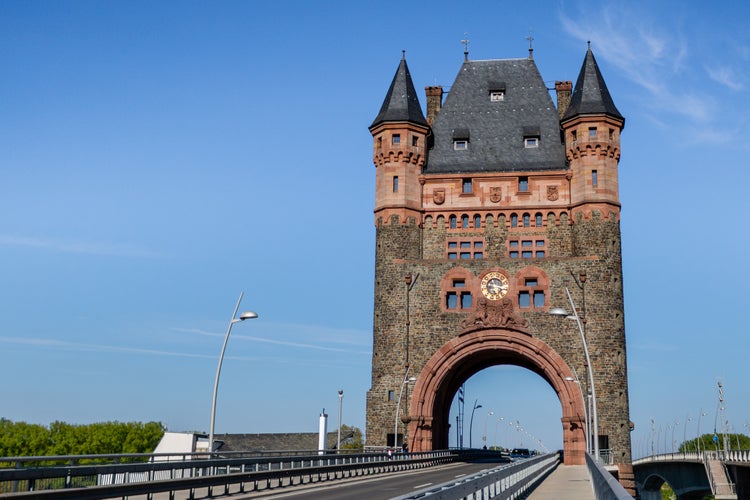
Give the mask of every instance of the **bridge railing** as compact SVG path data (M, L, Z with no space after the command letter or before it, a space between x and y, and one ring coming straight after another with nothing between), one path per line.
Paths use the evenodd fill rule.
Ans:
M559 453L553 453L513 462L469 476L465 476L449 482L431 486L399 497L395 497L390 500L407 500L425 498L429 497L434 500L470 499L475 500L495 498L502 499L520 498L522 494L528 491L551 471L560 461Z
M207 454L190 454L187 460L175 460L176 455L131 455L31 457L16 457L0 458L0 499L9 493L14 498L74 498L80 500L92 498L119 497L206 488L210 498L214 487L222 487L227 494L230 485L238 485L243 493L247 484L252 491L296 484L421 468L457 460L459 453L444 450L431 452L387 455L382 453L368 454L303 455L287 456L235 456L244 454L222 454L222 458L207 459ZM138 457L139 463L120 463ZM90 463L93 461L107 461L108 463Z
M608 471L588 453L586 453L586 463L592 483L596 499L621 500L631 500L633 498L609 471Z

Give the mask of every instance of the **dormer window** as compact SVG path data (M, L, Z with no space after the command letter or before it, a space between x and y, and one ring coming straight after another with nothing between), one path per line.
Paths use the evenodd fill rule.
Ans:
M522 130L524 141L524 148L536 148L539 146L540 134L540 130L538 126L524 126Z
M468 145L470 138L469 129L454 129L452 134L453 146L456 151L468 149Z
M505 82L489 82L489 96L491 102L498 102L503 101L505 96L506 86Z

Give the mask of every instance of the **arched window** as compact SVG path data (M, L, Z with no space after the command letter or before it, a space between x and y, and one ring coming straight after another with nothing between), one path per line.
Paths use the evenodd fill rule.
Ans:
M543 217L542 213L536 213L535 218L535 223L536 227L542 227L543 225Z
M469 226L469 216L465 214L461 216L462 229L463 228L468 228Z
M516 227L518 226L518 215L514 213L512 214L511 215L511 227L515 228Z
M455 229L457 226L457 218L455 215L451 215L449 218L449 226L451 229Z
M530 214L528 213L524 213L523 216L523 226L526 227L530 227Z
M481 216L477 214L474 217L474 228L479 229L481 226Z

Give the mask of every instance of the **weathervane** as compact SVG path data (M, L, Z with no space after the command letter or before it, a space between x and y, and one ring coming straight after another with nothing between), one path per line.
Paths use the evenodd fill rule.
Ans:
M533 59L533 48L532 43L534 39L533 35L532 30L529 30L529 35L525 38L529 43L529 59Z
M469 47L468 49L470 40L468 38L468 33L464 33L465 38L461 40L461 43L464 44L464 51L465 61L468 61Z

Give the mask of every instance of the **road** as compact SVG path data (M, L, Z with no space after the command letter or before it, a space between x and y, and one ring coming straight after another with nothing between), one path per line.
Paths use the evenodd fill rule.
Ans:
M326 500L349 499L386 500L434 485L443 483L501 465L499 461L480 461L475 462L460 462L419 470L348 479L327 481L318 483L241 494L234 488L230 489L230 496L223 497L215 490L214 498L225 498L233 500L264 499L290 499L301 500L326 498ZM176 492L175 500L188 499L187 492ZM196 499L202 498L201 491L196 491ZM161 493L154 497L161 500Z

